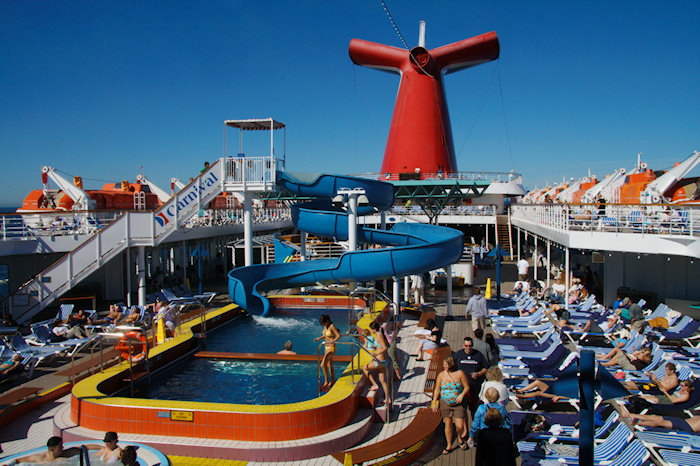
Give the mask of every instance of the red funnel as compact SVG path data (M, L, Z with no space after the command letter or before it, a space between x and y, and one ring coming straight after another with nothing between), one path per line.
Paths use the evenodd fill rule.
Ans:
M457 171L450 121L441 79L442 72L449 73L496 59L499 54L499 44L496 32L490 32L428 51L422 47L416 47L410 51L352 38L349 48L350 57L356 64L401 74L401 80L381 170L382 173L402 173L415 172L417 168L424 173L449 173Z

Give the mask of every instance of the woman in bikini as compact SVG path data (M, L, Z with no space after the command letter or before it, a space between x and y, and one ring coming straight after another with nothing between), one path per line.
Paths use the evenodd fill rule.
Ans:
M340 334L338 330L332 322L330 316L325 314L320 316L320 323L324 328L322 336L315 338L314 342L321 340L325 340L325 350L323 358L321 362L321 367L325 379L325 383L321 387L322 390L328 390L335 383L335 376L333 364L333 357L336 351L336 346L335 342L340 339Z
M469 384L465 373L459 369L452 356L448 356L443 359L443 371L438 374L435 384L432 403L432 408L434 412L438 412L438 399L439 401L439 409L443 418L445 427L445 435L447 442L447 447L441 452L444 456L454 449L452 440L453 434L452 426L454 425L456 429L458 443L461 448L466 449L466 443L465 439L466 435L465 420L466 411L462 403L469 391Z
M370 391L375 390L379 388L372 372L377 370L379 381L385 394L386 402L391 405L392 400L388 388L386 373L386 369L391 370L391 360L388 355L388 343L379 323L376 320L369 324L369 335L365 335L365 349L376 358L363 366L363 372L368 378L372 384Z

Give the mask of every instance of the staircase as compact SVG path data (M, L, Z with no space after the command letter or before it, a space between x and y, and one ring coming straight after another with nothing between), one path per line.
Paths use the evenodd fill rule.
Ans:
M509 259L513 256L513 252L511 242L511 229L508 215L497 215L496 231L497 239L497 244L500 244L505 253L509 255Z
M20 324L26 322L78 283L96 271L104 264L131 246L156 246L165 241L168 236L182 226L217 195L224 191L237 191L270 189L275 185L276 165L273 157L252 157L247 158L222 158L212 164L208 169L193 180L157 210L149 212L125 212L104 228L98 231L76 248L20 287L15 293L8 297L8 308L13 319Z

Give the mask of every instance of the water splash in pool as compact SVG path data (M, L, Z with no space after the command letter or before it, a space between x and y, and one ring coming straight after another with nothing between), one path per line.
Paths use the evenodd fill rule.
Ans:
M306 319L296 319L288 317L271 317L253 316L255 323L265 329L288 330L294 330L309 329L315 326L320 327L317 322Z

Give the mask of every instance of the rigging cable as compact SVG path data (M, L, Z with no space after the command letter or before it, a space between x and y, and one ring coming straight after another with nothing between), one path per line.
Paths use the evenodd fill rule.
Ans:
M391 23L399 37L404 46L408 51L410 49L409 48L404 38L394 20L384 0L381 0L382 5Z
M492 84L494 80L494 76L496 72L496 68L494 67L489 78L488 82L491 83L488 87L486 91L482 96L481 100L479 103L476 115L466 135L466 137L460 148L456 153L456 157L460 157L463 153L466 146L481 116L481 114L485 106L486 102L491 95L493 88Z

